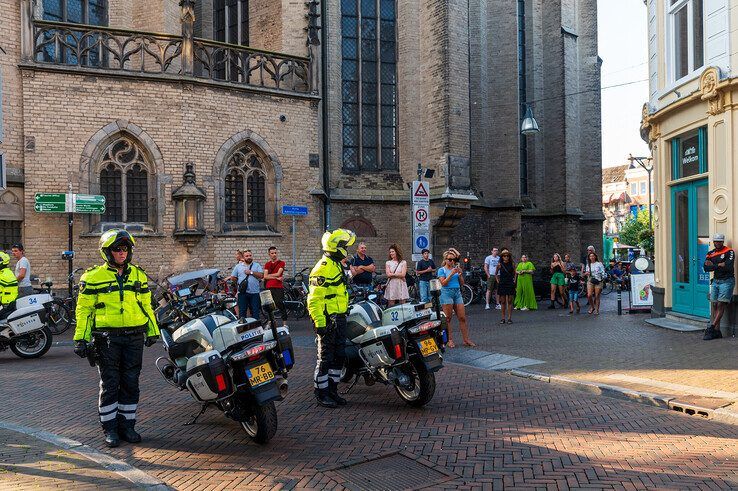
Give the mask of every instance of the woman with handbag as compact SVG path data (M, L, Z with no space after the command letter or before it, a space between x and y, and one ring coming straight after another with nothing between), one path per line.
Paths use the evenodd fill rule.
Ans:
M589 309L588 314L592 314L599 315L601 293L603 285L602 283L606 275L606 271L604 266L599 260L597 254L593 252L589 252L585 269L584 275L587 279L587 293L589 304Z
M385 265L385 272L388 279L384 294L384 298L388 301L388 306L392 306L399 302L401 304L406 302L409 298L409 293L406 281L407 267L407 263L402 258L402 252L397 244L392 244L389 248L389 259Z

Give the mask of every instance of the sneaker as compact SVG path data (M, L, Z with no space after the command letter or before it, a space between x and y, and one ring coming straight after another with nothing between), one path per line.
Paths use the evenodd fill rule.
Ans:
M487 304L486 303L485 310L490 310L490 306L491 305Z
M519 310L523 311L527 311L530 310L526 307L524 307Z
M501 304L497 304L495 308L497 310L501 310Z
M714 328L714 326L710 325L705 331L704 333L703 340L708 340L717 339L723 335L719 334L719 336Z

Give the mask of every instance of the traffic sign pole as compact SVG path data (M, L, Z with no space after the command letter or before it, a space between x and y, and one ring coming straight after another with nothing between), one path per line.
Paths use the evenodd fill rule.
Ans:
M68 250L73 251L73 235L74 213L68 213ZM69 298L71 299L73 295L73 257L68 258L68 290ZM69 315L75 315L73 311Z
M308 206L299 206L283 205L280 213L284 216L292 216L292 275L296 275L296 225L298 216L308 216Z

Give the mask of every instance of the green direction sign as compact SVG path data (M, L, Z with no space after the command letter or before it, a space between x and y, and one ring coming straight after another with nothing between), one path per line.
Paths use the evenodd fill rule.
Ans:
M36 193L34 198L35 198L34 208L36 212L49 213L62 213L66 212L66 193Z
M96 195L74 194L74 212L79 213L84 213L101 214L105 212L105 197L101 195Z

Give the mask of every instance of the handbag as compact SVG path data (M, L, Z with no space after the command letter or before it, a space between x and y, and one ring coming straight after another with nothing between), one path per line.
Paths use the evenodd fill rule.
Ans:
M590 272L590 276L589 281L592 285L599 285L601 282L602 281L598 279L593 276L592 277L591 263L588 267Z

